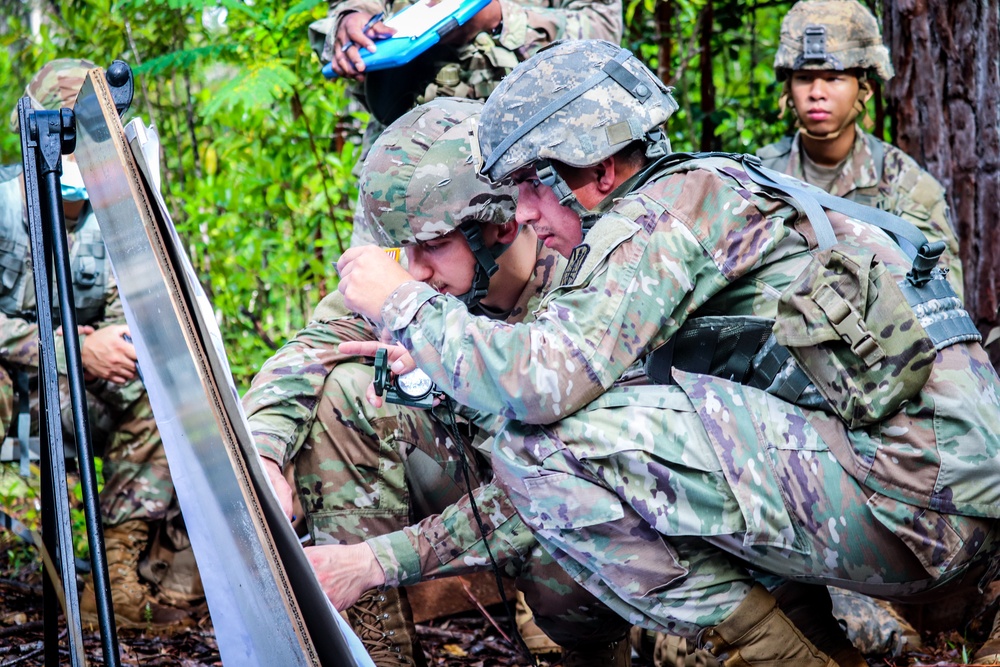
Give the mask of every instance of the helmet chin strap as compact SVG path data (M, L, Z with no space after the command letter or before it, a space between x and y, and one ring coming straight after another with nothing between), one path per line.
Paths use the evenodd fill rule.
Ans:
M559 200L560 205L570 208L579 215L584 234L586 234L600 216L598 212L587 209L577 198L573 191L548 160L541 159L535 162L536 176L541 183L551 189Z
M809 131L802 122L790 93L790 79L786 80L784 89L779 100L780 118L786 109L790 109L796 119L796 127L800 133L811 139L821 141L831 141L838 138L846 129L854 124L859 116L865 112L865 103L873 96L873 91L866 77L858 78L859 87L858 94L851 110L839 128L827 134L815 134Z
M458 228L466 239L476 261L472 284L468 292L455 296L471 309L479 305L480 300L485 297L489 289L490 279L499 269L496 260L514 243L496 243L491 247L487 247L483 239L481 228L482 223L474 220L470 220L465 222ZM518 236L521 230L518 226Z
M537 178L543 184L552 189L562 206L569 207L579 215L584 236L590 230L599 218L603 216L606 211L601 207L597 209L588 209L582 205L573 191L548 160L540 159L534 163ZM644 138L646 146L645 155L649 160L654 161L671 153L671 146L668 138L661 128L655 128L645 134Z

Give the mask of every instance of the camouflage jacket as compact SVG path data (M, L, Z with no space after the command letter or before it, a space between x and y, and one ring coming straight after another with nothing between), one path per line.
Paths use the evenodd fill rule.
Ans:
M907 220L919 228L930 241L945 241L946 247L938 265L949 270L949 280L959 297L963 296L964 287L959 245L950 216L945 190L937 180L917 164L915 160L898 148L875 138L857 126L854 146L832 188L831 194L890 212ZM794 136L761 148L757 153L766 167L805 180L802 158L801 135L797 131Z
M804 271L816 248L814 230L788 203L771 196L748 177L740 164L725 157L686 162L654 176L636 191L615 201L612 209L595 224L571 259L562 285L545 297L533 323L485 325L466 314L463 304L413 281L401 285L382 305L383 322L435 382L461 403L529 424L550 424L572 414L603 394L638 360L667 341L692 314L775 318L780 294ZM1000 471L1000 383L980 345L966 342L940 350L929 380L916 398L882 424L848 431L842 422L816 410L809 416L845 469L863 483L893 499L956 514L998 516L1000 493L988 480ZM839 242L872 250L900 280L909 265L896 246L879 229L830 213ZM731 445L732 416L704 405L707 429L730 434L718 447Z
M17 314L0 312L0 362L28 369L37 369L39 360L38 341L38 326L34 318L26 318L21 315L35 309L35 294L31 268L30 245L22 248L20 244L0 243L0 266L3 270L3 289L18 301ZM124 313L107 253L92 253L104 256L98 260L102 266L96 267L104 284L103 304L87 309L100 314L90 321L79 321L80 326L86 324L99 328L107 324L124 322ZM12 222L16 220L27 226L27 217L19 168L1 168L0 173L0 217ZM78 229L86 229L90 235L98 233L92 210L88 204L84 210ZM71 260L77 256L79 233L73 232L68 235ZM56 345L56 358L59 371L65 373L65 352L62 345ZM28 257L13 253L27 252ZM80 335L81 345L85 336Z
M338 353L338 345L345 341L376 340L378 336L366 322L346 310L338 293L333 293L319 304L309 325L288 342L262 367L242 401L258 451L263 456L284 464L291 460L308 435L321 397L326 377L338 363L362 360ZM462 502L405 530L368 540L385 571L388 585L405 585L439 572L435 568L451 557L438 558L437 554L455 554L481 550L482 544L469 503ZM507 322L519 322L529 317L542 298L560 278L565 263L557 253L540 246L534 273L507 318ZM492 508L482 512L494 530L502 531L506 521L516 515L506 496L491 483L475 489L473 497L480 508ZM493 413L480 413L465 409L459 413L488 434L500 428L500 421ZM497 539L516 541L531 536L522 529L522 535L512 537L499 535Z

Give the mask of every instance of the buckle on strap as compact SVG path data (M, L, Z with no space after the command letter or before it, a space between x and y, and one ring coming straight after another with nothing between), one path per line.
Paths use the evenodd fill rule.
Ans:
M871 334L860 315L849 302L828 285L822 285L813 300L823 311L827 316L833 328L844 342L848 343L853 351L865 364L868 369L886 357L885 353Z
M931 280L933 270L936 266L946 246L943 240L942 241L928 242L920 246L914 259L911 270L907 274L906 279L911 283L917 286L921 286Z

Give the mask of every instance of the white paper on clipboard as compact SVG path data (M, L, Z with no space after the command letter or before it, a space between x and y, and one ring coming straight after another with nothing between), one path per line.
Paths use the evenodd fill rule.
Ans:
M386 26L396 29L395 38L416 38L431 30L439 23L450 15L454 14L462 4L464 0L420 0L384 22Z

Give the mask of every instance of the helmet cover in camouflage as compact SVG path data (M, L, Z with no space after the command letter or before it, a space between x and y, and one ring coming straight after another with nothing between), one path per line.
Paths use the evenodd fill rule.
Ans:
M381 246L406 246L428 241L449 233L469 221L497 224L513 221L516 204L516 187L493 187L477 177L474 147L475 129L482 106L481 102L455 98L439 98L411 110L392 123L376 140L364 162L360 180L362 211Z
M73 107L78 94L84 83L88 71L98 66L87 60L81 59L63 58L50 61L38 71L26 86L25 93L30 99L32 107L39 110L57 110L63 107ZM10 125L13 131L18 132L18 116L16 106L11 115Z
M789 11L783 20L780 32L780 44L775 57L774 66L779 78L783 80L792 70L839 70L861 69L868 73L873 72L885 82L891 79L894 73L887 48L883 44L877 20L868 9L856 0L800 0Z
M658 130L678 107L665 85L642 63L628 51L609 42L598 40L558 41L520 64L503 80L485 104L479 129L480 147L485 161L480 171L496 183L518 169L540 160L552 160L576 167L593 166L637 140L647 140L650 132Z

